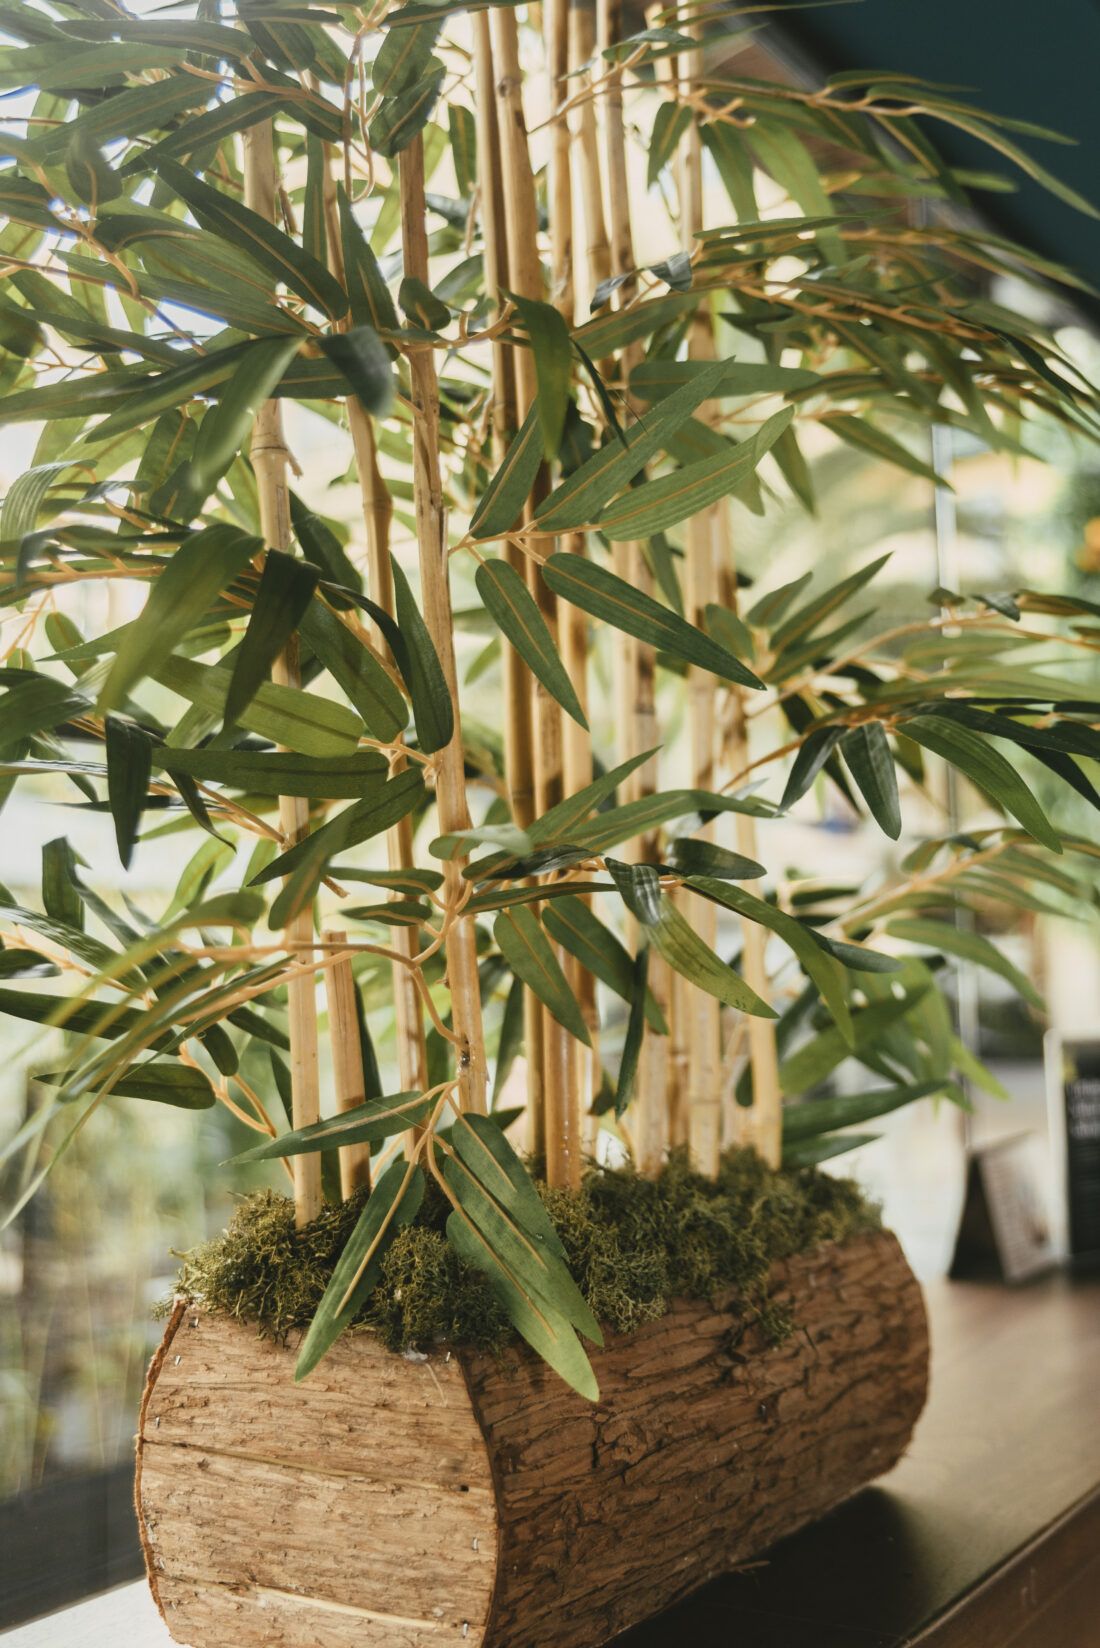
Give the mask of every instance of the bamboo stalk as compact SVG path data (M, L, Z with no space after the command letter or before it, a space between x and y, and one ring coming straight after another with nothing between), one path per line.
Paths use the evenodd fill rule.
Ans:
M604 204L596 114L593 100L587 97L575 108L574 133L579 162L580 195L584 220L589 304L596 286L611 274L611 252ZM594 0L571 0L569 11L570 61L574 70L592 59L596 48L596 17Z
M362 1044L352 962L349 954L333 962L325 971L325 980L336 1105L337 1112L343 1114L366 1102ZM358 1189L371 1189L371 1153L369 1144L351 1144L338 1151L342 1198L347 1201ZM347 941L347 931L327 930L321 935L325 945L337 947Z
M717 1175L721 1146L721 1095L720 1090L721 1016L719 1003L707 993L693 988L684 1003L687 1014L686 1098L691 1156L696 1169L711 1176ZM717 683L711 672L692 666L687 673L693 787L712 790L715 780ZM686 604L689 621L705 628L705 609L718 595L714 510L707 510L692 517L686 525ZM680 199L682 246L689 252L703 220L702 147L698 129L693 123L680 150ZM717 939L717 909L710 901L692 900L691 921L700 938L713 950ZM692 359L713 355L713 343L707 319L697 313L688 345ZM697 78L701 64L697 48L685 56L689 78ZM713 836L713 824L703 835Z
M630 199L622 70L608 67L608 86L602 105L605 166L607 180L610 272L617 276L629 276L636 266ZM640 1058L636 1096L630 1118L635 1162L641 1172L652 1175L659 1169L667 1151L669 1139L669 1040L647 1029ZM655 708L656 663L654 649L629 637L617 636L614 657L616 702L626 758L658 744ZM653 579L640 542L615 542L612 547L613 570L633 586L649 593ZM597 39L602 52L618 44L623 34L621 0L597 0ZM659 780L656 758L629 776L623 787L623 799L628 802L656 792ZM671 984L670 968L656 952L650 952L649 985L662 1008L666 1010ZM624 847L624 856L643 861L658 858L658 843L654 837ZM627 396L631 372L643 354L638 344L622 351L622 389ZM633 297L635 283L629 279L616 294L620 308ZM627 923L633 944L640 940L636 922Z
M502 146L491 26L487 12L473 17L480 200L487 285L499 295L511 289L502 164ZM533 712L534 689L529 670L513 647L503 647L505 714L505 768L514 819L522 829L536 817ZM546 1151L543 1058L543 1011L537 999L523 987L524 1041L527 1058L527 1088L528 1148L532 1156L542 1159ZM497 337L493 344L493 427L495 457L499 463L518 424L515 352ZM526 557L510 539L503 546L504 558L521 577L528 578Z
M368 574L373 600L392 616L395 609L392 573L389 557L389 531L393 505L378 466L372 420L353 396L346 402L356 460L368 547ZM391 968L400 1090L424 1092L429 1086L426 1043L421 1002L411 968L395 961ZM407 817L386 832L387 858L391 870L409 869L415 862L412 819ZM416 954L418 939L415 928L397 927L392 934L391 946L399 955L410 958ZM404 769L408 762L400 756L391 763L394 774ZM415 1133L409 1133L407 1150L415 1150Z
M779 1060L774 1021L747 1014L746 1021L753 1094L752 1108L733 1107L734 1138L730 1141L752 1146L770 1167L779 1167L782 1154L782 1098L778 1072ZM771 995L766 963L767 933L761 924L742 919L742 973L746 983L766 1002ZM731 719L725 754L725 762L733 773L744 771L751 759L745 689L731 684ZM724 510L719 517L719 529L724 539L720 549L723 603L736 614L738 603L734 548L728 514ZM736 814L735 819L736 849L749 858L758 858L756 820L750 815Z
M543 273L538 247L538 214L523 104L517 21L512 9L495 10L492 20L509 268L513 289L521 296L543 299ZM578 1072L568 1033L550 1013L540 1009L543 1133L548 1183L579 1186L582 1167L582 1126ZM541 683L534 681L534 766L536 815L540 816L564 796L562 710ZM518 415L524 416L539 392L532 350L521 349L515 359ZM552 635L558 641L558 606L552 593L532 564L527 570L528 584ZM546 485L545 473L540 477L532 504ZM532 1008L526 1022L534 1032L536 1014Z
M249 450L257 485L261 531L266 545L287 553L292 547L288 481L288 457L279 402L272 398L257 411ZM287 981L293 1127L309 1126L320 1119L320 1106L315 979L312 971L294 975ZM273 128L269 120L251 127L244 135L244 191L246 204L265 219L275 221L277 183ZM296 1223L300 1228L318 1216L323 1203L320 1154L308 1153L292 1158ZM279 797L279 824L288 847L308 835L309 807L305 797ZM314 959L312 910L308 905L286 926L285 939L300 962ZM301 686L296 638L292 638L272 668L272 679L280 685Z
M431 349L413 349L409 359L413 408L414 496L424 617L441 663L454 709L454 735L440 754L435 789L441 832L459 832L470 827L465 781L439 447L439 401L434 359ZM486 1112L486 1072L474 919L460 912L464 890L460 861L447 861L445 891L451 923L446 944L447 969L452 1008L452 1029L457 1038L459 1101L464 1110ZM402 242L406 275L427 282L429 276L423 145L420 135L399 155Z
M571 161L571 136L567 119L557 113L569 90L569 0L547 0L545 8L546 47L550 89L551 123L548 180L549 225L551 248L551 299L570 323L574 316L573 243L573 211Z

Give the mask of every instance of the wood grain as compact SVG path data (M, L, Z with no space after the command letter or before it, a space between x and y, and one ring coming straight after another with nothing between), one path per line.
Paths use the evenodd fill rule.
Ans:
M305 1385L293 1384L293 1350L259 1339L251 1325L179 1307L150 1374L139 1435L137 1496L151 1584L174 1638L195 1648L382 1648L421 1648L453 1641L502 1648L593 1648L721 1573L746 1562L895 1464L925 1400L928 1343L921 1295L893 1237L883 1233L792 1260L773 1272L774 1292L789 1302L799 1328L782 1346L770 1346L731 1296L712 1303L678 1301L666 1316L594 1354L601 1401L588 1405L523 1348L499 1358L465 1353L412 1360L393 1356L364 1334L344 1338Z

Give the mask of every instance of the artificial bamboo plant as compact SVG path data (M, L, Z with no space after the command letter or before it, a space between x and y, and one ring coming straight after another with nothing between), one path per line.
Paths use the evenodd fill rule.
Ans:
M1058 593L933 591L928 616L884 630L875 621L874 560L831 588L806 573L781 587L739 554L738 523L786 490L814 508L804 437L830 435L935 484L922 447L933 425L966 430L992 449L1022 451L1033 415L1094 434L1096 399L1046 332L988 298L990 276L1071 279L962 214L967 181L937 158L936 126L955 126L1065 196L1015 140L1035 133L898 74L839 76L818 90L739 74L743 21L725 4L643 12L615 0L535 6L206 0L137 15L111 0L0 0L0 85L18 97L0 172L0 423L40 428L30 467L9 485L0 521L5 609L0 784L111 813L122 866L183 830L198 846L160 918L102 887L62 834L44 846L40 900L3 893L0 1010L69 1033L54 1100L15 1143L27 1153L20 1204L102 1103L224 1104L261 1138L248 1157L290 1163L299 1224L331 1197L374 1186L300 1355L307 1372L364 1303L387 1244L435 1180L458 1254L490 1275L517 1329L570 1383L594 1389L581 1337L600 1338L499 1105L522 1053L529 1160L552 1186L577 1187L600 1126L616 1132L645 1174L682 1146L705 1175L728 1144L752 1144L771 1166L817 1162L866 1136L839 1130L986 1074L954 1033L942 986L944 958L962 955L1034 990L959 913L993 899L1028 906L1039 887L1091 902L1091 842L1057 828L1035 797L1021 751L1094 807L1100 800L1081 762L1100 755L1079 666L1096 650L1095 607ZM768 824L824 784L896 841L904 829L899 796L931 788L946 761L990 808L982 829L910 840L908 854L862 888L769 878ZM849 1059L877 1083L856 1097L796 1102ZM350 529L325 508L325 486L348 481L362 505ZM333 1091L322 1092L317 1022L326 1005ZM495 723L462 712L489 682Z

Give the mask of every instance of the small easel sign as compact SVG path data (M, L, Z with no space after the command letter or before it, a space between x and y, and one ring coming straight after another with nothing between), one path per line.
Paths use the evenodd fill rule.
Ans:
M1022 1134L977 1147L970 1156L965 1200L950 1274L952 1278L998 1277L1009 1283L1023 1282L1053 1267L1057 1257L1046 1203L1043 1142L1037 1134Z

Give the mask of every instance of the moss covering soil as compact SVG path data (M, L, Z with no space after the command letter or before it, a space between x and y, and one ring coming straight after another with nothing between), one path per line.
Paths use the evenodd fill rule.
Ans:
M655 1180L624 1170L589 1171L579 1193L538 1186L565 1248L571 1271L598 1320L619 1333L662 1315L674 1297L709 1298L731 1288L773 1339L781 1339L792 1326L767 1294L767 1276L774 1261L880 1228L880 1217L853 1182L806 1169L769 1171L750 1150L726 1153L716 1182L693 1173L684 1156L675 1156ZM291 1198L267 1190L243 1200L223 1235L185 1256L178 1291L210 1307L256 1323L262 1335L280 1338L310 1322L363 1205L364 1195L327 1208L314 1222L298 1232ZM395 1353L452 1344L498 1352L517 1337L487 1277L458 1258L443 1233L449 1207L431 1186L416 1223L399 1231L386 1252L380 1281L353 1326L375 1331Z

